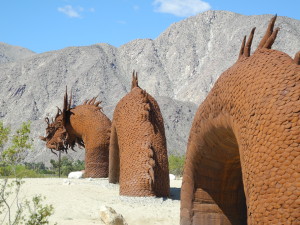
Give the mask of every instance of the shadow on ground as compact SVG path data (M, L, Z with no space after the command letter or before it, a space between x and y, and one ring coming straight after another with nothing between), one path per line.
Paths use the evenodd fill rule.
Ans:
M170 190L170 198L173 200L180 200L180 194L181 188L177 188L171 187Z

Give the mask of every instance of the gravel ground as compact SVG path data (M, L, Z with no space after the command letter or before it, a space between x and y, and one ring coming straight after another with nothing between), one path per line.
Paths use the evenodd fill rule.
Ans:
M50 218L50 224L57 222L58 225L79 225L102 224L99 214L101 206L108 206L114 209L117 213L121 214L129 225L171 225L179 224L180 194L181 180L173 180L170 182L171 190L171 194L170 198L140 197L129 197L119 196L119 185L113 184L109 184L107 179L76 179L54 178L30 178L24 179L25 183L22 187L20 198L29 200L35 195L41 194L46 197L44 204L52 204L56 212Z

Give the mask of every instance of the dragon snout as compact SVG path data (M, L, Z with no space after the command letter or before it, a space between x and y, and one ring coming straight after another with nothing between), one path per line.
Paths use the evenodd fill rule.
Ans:
M51 141L47 142L46 146L47 148L57 150L57 151L64 150L64 142L61 140L57 141Z
M46 137L40 136L39 137L42 141L46 141L48 139Z
M52 149L59 150L55 148L58 146L54 143L49 143L49 141L46 145L47 148Z

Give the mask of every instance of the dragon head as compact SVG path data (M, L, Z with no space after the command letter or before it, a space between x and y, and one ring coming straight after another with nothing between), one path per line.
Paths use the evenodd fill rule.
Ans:
M72 97L71 96L68 103L67 87L66 92L64 98L64 103L63 110L57 107L58 109L57 113L54 119L50 122L50 120L47 116L45 119L46 124L47 123L46 133L46 137L40 136L41 140L46 142L46 147L50 149L52 153L56 154L53 150L66 152L67 154L67 149L69 148L73 149L76 143L80 145L81 146L83 146L83 143L81 139L77 138L73 135L70 135L67 131L67 123L69 123L71 113L70 109L71 110L70 106L71 106Z
M47 124L46 133L46 137L41 136L40 139L46 142L46 147L50 149L53 153L53 150L60 151L65 151L67 146L65 144L67 136L67 132L65 127L63 123L63 115L62 111L58 108L58 111L55 117L56 118L51 120L53 121L50 124L50 119L46 116L45 121Z

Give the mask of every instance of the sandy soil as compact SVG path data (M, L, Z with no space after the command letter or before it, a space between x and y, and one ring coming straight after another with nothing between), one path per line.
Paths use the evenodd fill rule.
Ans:
M46 197L45 203L54 205L55 212L49 220L53 225L55 221L60 225L80 225L103 224L100 219L99 212L102 205L112 207L118 213L122 214L126 221L130 225L174 225L179 224L180 192L181 180L175 180L171 181L171 196L169 199L157 198L143 198L119 197L119 185L109 184L107 179L77 179L55 178L39 178L35 179L24 179L25 183L22 187L22 194L26 199L30 199L35 195L40 194Z

